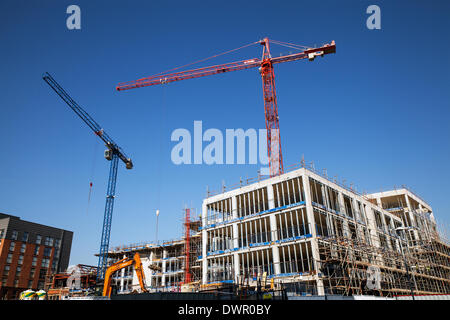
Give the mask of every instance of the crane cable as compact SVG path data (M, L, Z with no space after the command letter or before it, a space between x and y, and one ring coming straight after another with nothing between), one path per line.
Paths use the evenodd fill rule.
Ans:
M274 40L270 39L269 41L272 43L283 46L287 47L304 51L305 50L312 49L312 47L301 45L285 42Z
M157 171L156 184L157 188L156 193L156 210L160 210L161 196L161 191L163 183L163 139L165 123L166 103L166 87L163 85L162 92L161 112L160 119L161 119L159 129L159 148L157 166Z
M94 183L90 182L89 193L88 198L87 213L88 214L91 197L91 193L93 184Z
M94 149L94 155L91 170L91 177L89 185L89 192L88 197L87 210L86 212L88 215L90 203L91 199L91 195L92 191L94 174L95 171L96 159L95 155L96 156L98 148L98 144L96 143L95 142Z
M155 74L154 76L160 75L166 73L182 68L202 62L206 61L213 58L226 54L248 47L255 44L260 43L260 41L256 41L234 49L230 50L211 56L210 57L195 61L191 63L181 66L171 69Z

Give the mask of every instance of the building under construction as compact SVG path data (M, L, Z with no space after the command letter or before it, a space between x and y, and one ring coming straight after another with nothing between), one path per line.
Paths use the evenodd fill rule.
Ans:
M219 194L208 194L203 203L201 216L191 219L191 210L185 208L183 222L184 236L177 240L155 243L146 243L117 247L109 251L110 264L139 252L144 268L146 284L149 292L169 292L219 290L232 287L238 291L244 287L253 290L261 286L261 280L272 284L273 289L283 289L289 296L324 295L354 296L367 295L384 297L446 294L450 294L450 248L446 240L439 234L431 206L406 187L374 194L361 194L311 167L307 167L303 160L300 165L288 172L278 176L245 184L241 183L227 192L224 186ZM112 281L119 293L140 292L139 281L131 266L117 272Z
M221 283L248 284L255 287L262 274L289 291L291 295L369 295L389 297L403 295L450 294L450 252L448 243L437 232L432 208L424 201L406 188L369 195L359 194L353 189L331 180L326 175L304 165L304 161L298 168L278 176L263 180L206 198L203 202L202 213L202 284Z
M47 294L48 300L62 300L67 297L84 297L92 293L92 288L96 286L97 267L81 264L69 268L65 271L60 273L56 273L51 276L50 280L45 287Z
M201 281L201 266L197 258L200 254L201 250L201 245L200 220L192 215L192 209L185 209L183 217L183 237L175 240L144 243L125 245L116 247L108 252L109 265L126 257L131 257L138 251L142 262L145 278L145 284L149 292L176 292L192 290L197 288ZM132 265L117 272L113 277L112 284L118 294L137 292L141 291L138 279ZM189 287L184 285L190 283Z

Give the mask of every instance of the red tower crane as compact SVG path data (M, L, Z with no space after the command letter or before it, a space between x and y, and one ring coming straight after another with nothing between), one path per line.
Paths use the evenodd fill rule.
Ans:
M312 48L284 42L272 40L270 42L299 50L301 51L296 53L277 57L271 56L268 37L264 39L224 53L231 52L247 46L259 43L263 46L263 53L261 59L256 58L206 67L171 73L161 73L148 77L129 82L119 83L116 88L119 91L155 85L164 84L172 82L228 72L241 70L258 67L262 78L265 113L265 118L267 133L267 145L270 173L270 177L275 176L283 173L283 162L280 139L278 111L275 86L274 70L273 65L279 63L300 60L308 58L311 62L317 56L322 56L336 52L335 42L333 41L329 44L325 44L319 47ZM197 62L205 61L211 58L206 58ZM172 71L183 67L179 67L168 71Z

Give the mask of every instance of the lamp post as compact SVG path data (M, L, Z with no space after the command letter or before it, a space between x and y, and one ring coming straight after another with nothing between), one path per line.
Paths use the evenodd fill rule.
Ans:
M157 243L155 243L157 246L158 238L158 221L159 213L160 213L159 209L157 210L156 211L156 232L155 239L156 237L155 242Z
M410 286L412 300L415 300L414 293L414 288L416 285L414 276L411 271L411 274L410 276L410 269L405 256L402 243L402 239L398 235L401 251L403 257L406 270L407 276ZM399 227L394 230L396 231L404 231L412 229L415 229L412 227ZM408 240L405 234L406 243L408 247ZM413 288L413 283L411 280L411 276L412 274L412 277L414 282L414 286Z

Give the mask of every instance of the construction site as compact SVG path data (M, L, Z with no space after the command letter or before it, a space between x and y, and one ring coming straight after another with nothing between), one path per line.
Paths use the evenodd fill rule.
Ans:
M325 173L319 173L302 161L298 168L278 176L204 199L202 213L202 283L246 283L257 289L257 280L263 275L293 295L331 295L352 296L365 295L385 297L394 297L404 295L447 295L450 289L449 243L438 232L432 209L427 203L406 188L373 194L361 194L328 178Z
M112 276L113 298L135 296L139 293L153 294L170 299L170 295L215 293L219 299L251 299L262 293L271 298L300 299L319 297L366 297L390 299L447 299L450 289L450 247L447 240L438 232L432 208L422 199L406 187L372 194L360 194L353 189L330 179L324 172L320 172L302 162L288 172L274 177L239 186L234 189L213 195L209 194L204 200L201 214L194 215L192 209L184 209L184 235L176 240L123 245L109 250L108 259L110 267L139 253L144 276L140 277L133 264L119 270Z
M101 296L106 299L139 299L148 298L171 299L183 294L190 299L295 299L334 297L348 298L369 297L373 299L420 299L424 297L447 300L450 296L450 245L443 233L439 231L432 208L427 202L405 187L371 194L363 194L327 175L327 170L320 171L303 160L285 170L282 157L275 86L274 64L300 60L313 60L336 52L335 41L312 48L265 38L252 44L262 45L262 59L255 58L214 66L157 75L120 84L115 88L120 91L150 86L252 68L258 69L262 79L270 174L244 180L232 186L223 185L219 192L208 191L198 212L193 208L184 208L182 221L183 233L177 239L122 245L110 248L109 243L119 160L129 169L133 169L133 162L96 121L89 116L47 72L42 78L106 145L105 158L111 162L101 240L97 266L78 265L73 269L47 277L45 289L49 299L87 299ZM271 55L269 43L293 48L297 52L276 57Z

